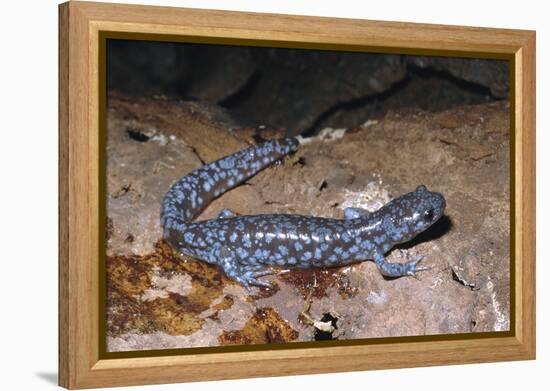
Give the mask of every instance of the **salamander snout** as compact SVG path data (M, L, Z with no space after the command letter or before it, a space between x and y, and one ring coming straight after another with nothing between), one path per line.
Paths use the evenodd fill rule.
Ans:
M446 206L446 202L442 194L430 191L423 185L417 187L415 191L403 195L391 201L376 212L376 216L383 220L382 227L388 233L393 244L402 243L410 240L427 229L433 224L440 219L444 212Z
M446 201L442 194L430 191L423 185L417 187L417 189L411 195L413 199L412 205L415 205L412 219L414 222L416 232L422 232L442 217L446 206Z

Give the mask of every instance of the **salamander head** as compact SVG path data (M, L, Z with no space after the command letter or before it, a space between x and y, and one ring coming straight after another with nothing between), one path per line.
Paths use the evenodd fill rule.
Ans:
M405 242L410 240L428 228L433 224L443 215L446 205L444 197L439 193L429 191L424 185L420 185L414 192L408 193L391 201L383 207L385 219L384 220L385 230L389 233L394 244Z

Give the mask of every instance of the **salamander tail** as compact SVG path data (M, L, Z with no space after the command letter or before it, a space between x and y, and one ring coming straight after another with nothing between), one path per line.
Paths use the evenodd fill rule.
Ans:
M242 183L276 161L297 150L299 143L296 138L282 138L267 141L227 156L198 168L180 179L169 189L163 200L161 214L161 226L163 227L165 239L170 239L172 235L179 236L186 231L186 227L211 201L227 191Z

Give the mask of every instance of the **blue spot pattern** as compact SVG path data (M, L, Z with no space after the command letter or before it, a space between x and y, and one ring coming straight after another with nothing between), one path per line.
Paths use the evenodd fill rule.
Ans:
M258 278L269 273L272 267L294 267L303 268L337 266L365 260L373 260L382 274L389 277L412 275L424 269L417 267L420 258L401 264L387 262L385 254L397 244L409 241L417 235L427 229L443 215L446 204L444 197L439 193L429 191L423 184L414 191L394 199L373 213L356 208L349 210L343 220L300 215L282 214L248 215L238 216L226 209L216 220L192 221L211 201L297 149L299 144L295 138L282 138L261 143L205 165L178 180L165 195L161 208L161 223L166 241L181 252L221 267L228 276L247 287L251 285L271 286Z

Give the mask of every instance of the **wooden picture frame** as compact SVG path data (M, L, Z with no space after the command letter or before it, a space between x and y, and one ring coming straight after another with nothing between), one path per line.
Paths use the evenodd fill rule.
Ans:
M390 368L535 359L535 32L528 31L264 14L82 2L71 2L59 5L59 325L59 384L68 388L81 388L148 384ZM514 163L512 245L513 252L511 316L513 320L510 332L498 337L418 339L332 346L235 351L147 357L105 358L100 350L100 277L101 239L104 234L99 218L100 198L106 194L99 175L105 168L99 120L101 116L99 72L103 32L142 34L160 40L176 40L180 37L195 42L258 44L282 47L335 48L346 50L410 54L434 54L509 59L511 64L511 124L514 137L511 141Z

